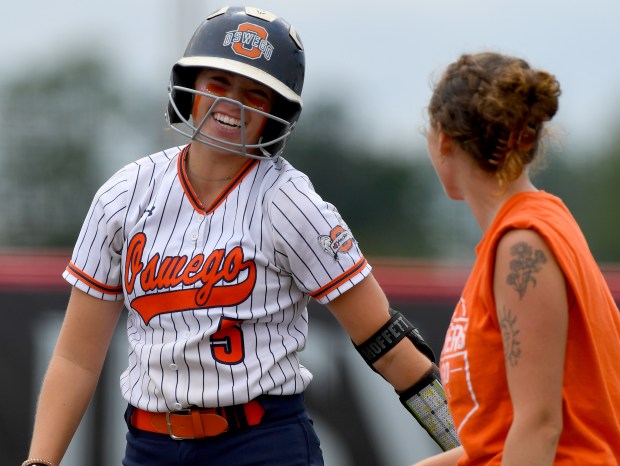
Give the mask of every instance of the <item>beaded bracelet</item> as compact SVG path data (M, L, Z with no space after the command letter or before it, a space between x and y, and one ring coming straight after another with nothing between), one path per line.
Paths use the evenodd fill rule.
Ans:
M52 466L54 465L50 462L43 459L37 458L33 458L31 459L27 459L27 460L23 462L21 466Z

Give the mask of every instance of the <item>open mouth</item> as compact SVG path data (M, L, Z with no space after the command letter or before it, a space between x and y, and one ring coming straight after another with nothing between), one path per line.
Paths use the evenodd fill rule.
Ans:
M241 120L225 115L221 113L216 113L212 116L217 122L229 128L233 129L237 129L241 128Z

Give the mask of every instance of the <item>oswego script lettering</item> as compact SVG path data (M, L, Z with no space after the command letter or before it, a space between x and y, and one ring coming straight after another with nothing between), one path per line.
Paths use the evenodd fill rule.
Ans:
M145 233L138 233L131 240L128 247L125 268L125 288L128 294L133 293L137 279L144 293L131 301L131 306L147 323L154 317L160 314L187 310L238 305L243 302L250 296L256 282L256 265L252 260L244 261L243 250L239 245L227 253L222 249L215 250L208 256L198 254L190 258L186 256L167 256L160 259L160 255L156 254L145 263L143 259L146 237ZM190 289L171 291L162 291L182 285L191 286L199 283L201 286ZM243 272L247 273L245 279L234 284L222 284L237 282Z

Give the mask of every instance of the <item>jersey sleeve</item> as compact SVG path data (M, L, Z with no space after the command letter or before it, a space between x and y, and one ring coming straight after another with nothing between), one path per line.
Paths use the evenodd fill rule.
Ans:
M270 208L270 215L274 232L274 243L277 259L283 268L291 273L298 287L320 303L325 304L339 296L369 275L371 269L351 231L340 215L335 206L325 201L316 193L307 177L301 176L291 179L282 185L274 196Z
M110 301L123 299L123 292L121 280L121 258L124 240L124 223L127 206L128 189L131 170L125 167L112 176L96 193L82 227L73 251L71 261L63 273L63 277L72 285L94 297Z

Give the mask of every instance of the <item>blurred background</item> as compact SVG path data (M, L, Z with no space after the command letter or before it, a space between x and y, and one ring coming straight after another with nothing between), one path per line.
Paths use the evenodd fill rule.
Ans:
M535 178L537 186L562 197L581 225L594 254L612 281L617 274L620 185L620 3L615 0L572 1L498 0L443 1L365 0L263 0L249 4L281 15L296 27L305 46L307 66L303 110L298 128L288 144L284 157L310 176L319 194L337 206L377 271L392 301L399 304L439 351L445 326L481 234L463 204L447 200L426 157L424 132L425 110L435 78L462 53L489 50L518 55L556 75L564 89L547 144L544 169ZM59 0L52 2L24 0L6 3L0 21L0 217L0 311L5 322L0 335L2 359L16 375L3 387L4 398L20 409L18 415L5 410L0 416L0 455L8 455L0 464L15 464L25 457L36 393L60 324L68 292L60 277L96 189L121 166L143 156L186 141L165 128L164 113L170 69L203 17L224 4L193 0ZM390 390L350 352L348 341L321 307L316 307L306 364L317 375L309 396L330 465L405 465L434 452L434 448L405 415ZM83 464L119 464L124 435L117 381L124 364L125 344L121 330L113 346L100 393L63 466Z

